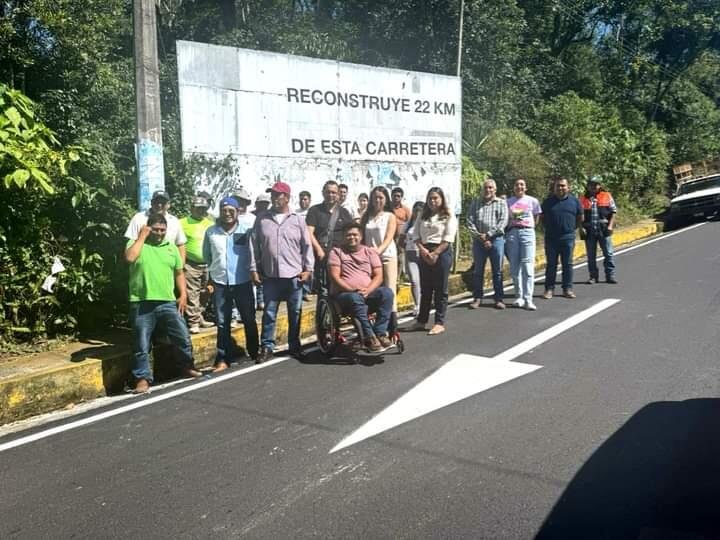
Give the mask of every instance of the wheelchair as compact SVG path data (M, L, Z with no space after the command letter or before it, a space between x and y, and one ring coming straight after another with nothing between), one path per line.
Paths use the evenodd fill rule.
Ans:
M332 357L340 345L344 345L354 351L364 351L363 345L365 338L360 322L354 317L342 313L339 305L326 291L318 295L315 313L315 325L317 342L321 352L328 357ZM383 354L394 348L397 354L402 354L404 350L404 345L397 327L397 315L394 311L390 317L388 332L389 337L393 344L392 348L377 352L365 351L366 355L378 355ZM340 328L351 323L354 328L355 334L354 339L348 339ZM372 317L371 313L367 314Z

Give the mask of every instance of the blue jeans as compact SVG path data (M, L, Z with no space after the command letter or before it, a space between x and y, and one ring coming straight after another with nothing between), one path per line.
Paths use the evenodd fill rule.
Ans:
M517 297L527 302L532 303L534 288L534 269L536 246L536 238L534 228L523 228L513 227L506 233L506 244L505 248L510 262L510 271Z
M246 340L246 351L252 359L258 355L258 331L255 316L255 307L252 282L248 282L232 286L215 284L214 299L217 320L216 363L224 362L228 364L232 356L233 343L231 335L231 328L233 305L238 309L244 327Z
M505 240L503 236L492 239L492 247L488 250L484 248L481 241L476 239L473 242L474 271L473 276L473 297L480 300L483 296L484 278L486 263L489 257L491 265L492 278L494 293L494 300L497 302L503 300L503 286L502 267L503 261Z
M178 347L182 356L183 368L193 368L192 347L190 337L186 324L178 310L176 302L172 301L142 301L130 303L130 323L133 329L133 346L134 360L132 372L135 379L144 379L152 384L153 378L149 363L149 355L152 349L152 337L154 330L158 327L165 331L172 344Z
M312 273L310 279L304 282L303 283L302 288L303 292L303 296L306 296L312 294L312 285L314 277L313 278Z
M556 282L557 264L558 255L560 257L562 268L562 287L563 291L572 290L573 286L573 276L572 259L575 241L575 235L550 239L546 237L545 240L546 265L545 278L545 290L553 290Z
M263 284L255 286L254 291L255 289L255 302L256 310L259 306L263 306L265 303L264 297L264 293Z
M263 289L265 304L265 309L262 320L262 328L261 345L265 350L273 351L275 346L275 333L278 308L281 301L286 301L288 322L288 344L290 353L299 352L301 348L300 337L300 326L303 291L303 284L296 278L264 278L263 283Z
M428 322L431 305L434 300L435 314L435 324L444 325L447 310L448 300L448 281L453 259L453 249L449 246L446 250L442 252L435 263L436 264L430 265L420 258L421 301L417 321L424 324Z
M596 235L591 233L586 236L585 242L588 261L588 269L591 278L598 279L599 275L599 270L597 264L597 245L600 245L604 258L603 264L606 279L614 277L615 269L615 265L613 248L611 236Z
M365 298L359 293L355 292L344 292L337 294L334 298L339 305L343 313L349 313L358 320L360 324L365 338L376 336L388 335L388 326L393 305L394 297L393 291L387 287L381 286L374 290ZM368 317L368 312L376 312L376 317L374 326L370 324Z

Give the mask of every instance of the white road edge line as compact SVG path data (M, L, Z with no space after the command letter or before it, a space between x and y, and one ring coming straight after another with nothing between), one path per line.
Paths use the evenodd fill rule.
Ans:
M248 373L287 361L289 357L285 356L275 358L268 362L231 372L211 379L198 382L176 390L171 391L155 397L151 397L98 414L32 434L0 445L1 452L40 440L51 436L96 422L159 402L169 399L225 381ZM653 238L645 242L617 251L614 255L619 255L704 225L708 222L702 222L697 224ZM469 303L472 299L464 296L459 300L451 303L451 305ZM397 322L403 323L413 319L412 317L404 317ZM580 268L588 263L580 263L573 268ZM508 290L512 288L511 284L503 290ZM8 436L18 432L11 432L5 436ZM318 348L312 347L309 352ZM544 279L536 277L536 281Z
M290 358L285 356L275 358L265 363L252 366L215 377L152 397L142 399L130 404L74 421L26 436L0 445L1 452L27 444L67 431L87 425L150 405L180 396L196 390L210 386L267 367L286 361Z
M553 338L597 314L605 310L621 301L620 299L610 298L601 301L591 307L584 310L520 343L493 357L493 360L510 361L530 351Z

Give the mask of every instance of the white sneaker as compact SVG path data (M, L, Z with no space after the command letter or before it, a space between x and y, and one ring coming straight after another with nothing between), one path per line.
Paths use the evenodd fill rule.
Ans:
M200 324L201 328L211 328L215 326L215 323L210 321L203 320Z
M189 327L189 333L192 334L199 334L200 332L200 328L198 325L194 325Z
M535 311L537 310L537 306L535 304L531 302L527 302L526 306L525 304L525 309L531 311Z
M516 308L521 308L525 307L525 301L523 298L519 298L511 305Z

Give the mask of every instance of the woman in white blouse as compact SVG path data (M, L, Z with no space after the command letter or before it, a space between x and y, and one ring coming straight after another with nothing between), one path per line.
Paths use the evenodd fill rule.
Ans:
M457 230L457 221L448 207L444 191L439 187L432 187L428 192L423 212L415 226L414 236L420 257L421 300L417 320L410 330L424 330L429 319L430 308L434 299L435 315L435 323L427 335L436 335L445 331L445 319L448 302L448 281L453 259L453 244Z
M388 191L385 187L377 186L370 193L368 207L360 220L360 224L364 232L363 243L368 246L374 248L380 256L383 264L383 285L391 289L396 296L397 292L397 278L398 274L397 257L397 248L394 240L397 229L397 222L393 212ZM397 312L397 303L394 297L393 306L393 312Z

